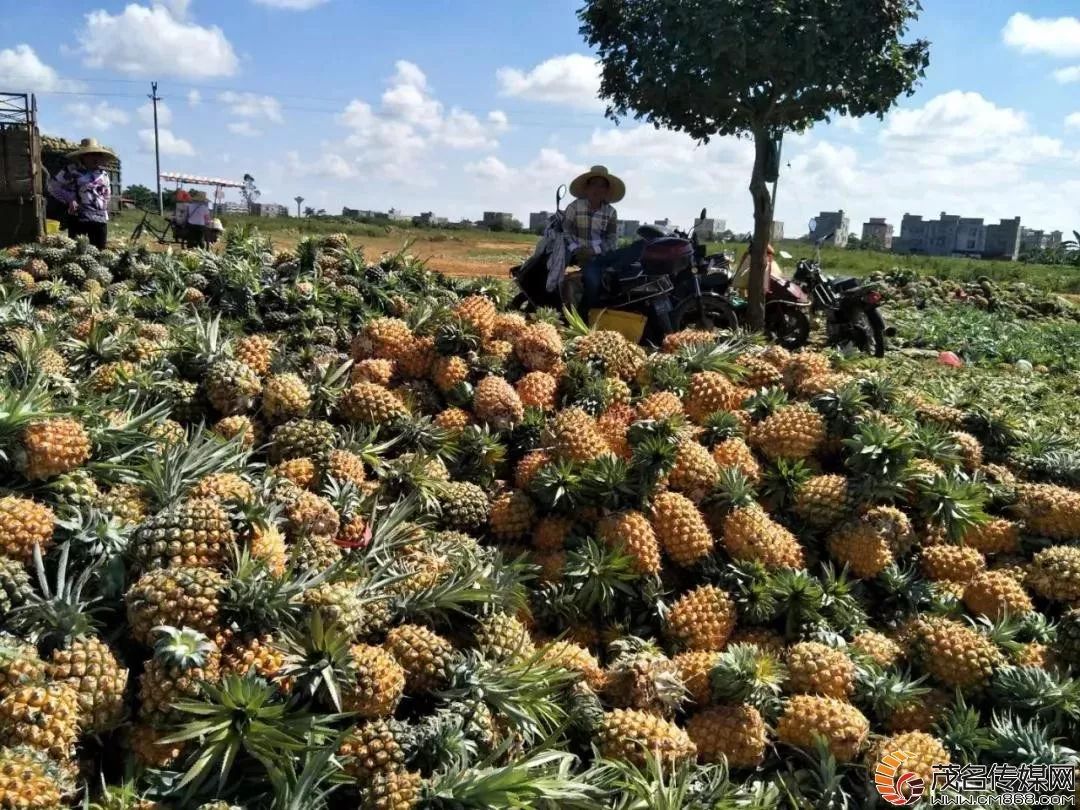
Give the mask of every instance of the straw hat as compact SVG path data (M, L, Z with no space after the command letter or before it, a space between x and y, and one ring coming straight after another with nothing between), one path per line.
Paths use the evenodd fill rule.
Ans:
M110 149L98 143L97 139L91 138L85 138L80 141L80 147L66 154L68 159L75 159L87 154L101 154L116 159L117 155Z
M208 197L206 193L198 190L193 190L189 192L189 197L190 201L195 202L204 202L208 201Z
M620 178L610 173L606 167L601 165L596 165L586 172L576 177L571 183L569 189L571 195L577 198L582 198L586 196L586 187L591 179L598 177L608 180L609 190L607 202L612 203L620 201L625 195L625 184Z

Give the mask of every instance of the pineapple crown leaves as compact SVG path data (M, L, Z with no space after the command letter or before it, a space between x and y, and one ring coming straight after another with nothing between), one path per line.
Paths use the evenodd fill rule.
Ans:
M780 694L787 677L786 669L776 656L752 643L736 643L729 645L718 657L709 675L713 698L722 703L745 703L759 710L764 717L775 718L780 708Z
M316 573L299 568L294 560L279 576L272 573L263 560L252 556L250 550L246 548L235 548L231 575L221 595L221 618L236 631L249 631L255 628L266 632L295 621L304 609L302 599L304 592L321 584L336 575L338 569L335 565Z
M472 425L462 430L458 435L456 443L457 451L449 466L454 480L474 481L482 486L492 484L506 458L507 448L487 425L481 426Z
M619 549L610 548L588 537L567 553L563 571L563 582L572 595L571 602L581 615L594 615L609 616L615 611L620 600L633 599L637 593L636 585L641 575L636 571L634 559Z
M574 359L567 362L560 386L561 392L561 402L563 407L577 407L594 417L603 412L610 404L611 392L600 363Z
M353 680L355 664L351 655L353 640L351 631L334 622L327 621L320 610L310 612L305 622L288 624L282 632L282 645L287 654L280 671L281 678L294 682L292 693L294 702L329 706L338 712L342 712L341 687Z
M854 479L857 493L865 499L877 501L885 501L897 497L906 485L909 465L913 455L913 446L905 428L890 424L880 419L872 418L859 423L855 435L842 441L846 451L846 464Z
M990 519L984 509L990 494L985 485L959 474L947 475L938 474L930 478L915 479L919 510L930 524L944 528L951 539L959 541L970 528L986 523Z
M924 423L913 428L910 433L915 457L925 459L945 468L956 468L962 465L963 457L959 443L945 428L934 423Z
M471 323L455 315L449 315L446 320L435 329L435 349L441 356L466 356L479 350L481 343L481 338Z
M720 470L713 492L705 499L710 503L717 504L730 509L753 507L756 503L757 494L752 484L743 472L735 467L727 467Z
M333 412L339 399L349 383L349 372L354 362L350 359L337 364L331 363L324 363L316 364L314 368L306 377L311 397L311 413L317 416L328 416Z
M33 379L28 385L21 387L0 386L0 460L11 461L10 452L2 449L11 442L27 424L59 415L52 408L51 397L47 389L44 378L39 376Z
M996 705L1029 716L1038 717L1048 724L1050 729L1065 733L1080 720L1080 682L1071 677L1056 674L1036 666L1005 666L997 668L991 678L990 689Z
M402 497L413 496L417 501L419 511L425 514L437 514L439 510L439 500L444 490L445 482L432 476L428 470L428 466L438 456L429 456L417 453L409 453L384 463L377 471L382 487L382 491L393 497Z
M1064 744L1062 738L1053 736L1054 732L1036 718L1022 719L1011 712L995 712L991 719L989 731L989 744L984 747L995 760L1018 764L1079 764L1080 760L1077 751Z
M594 749L593 764L584 777L608 796L620 796L625 806L647 807L651 810L682 810L686 808L711 808L718 810L741 807L763 810L779 806L779 797L775 787L756 781L743 786L729 779L728 770L723 764L700 765L687 760L675 762L663 758L654 751L645 751L643 764L614 759L605 759Z
M104 609L100 595L84 596L84 591L98 573L91 567L85 567L77 577L72 578L70 561L71 545L70 541L61 544L55 559L55 572L51 583L40 547L36 544L33 550L33 562L39 593L31 594L25 603L13 611L13 627L23 633L36 635L39 646L45 649L54 649L62 646L70 640L92 634L100 624L97 615Z
M706 417L702 426L702 432L699 438L700 442L710 449L723 442L733 438L744 438L744 431L743 424L734 413L726 411L718 411Z
M760 388L748 396L743 404L743 408L751 417L754 422L758 422L775 413L789 403L789 399L783 388L779 387Z
M171 445L162 452L148 455L133 471L134 478L150 496L154 505L161 508L180 499L199 480L210 474L243 468L250 454L244 445L242 436L226 440L200 427L187 442Z
M773 511L789 509L800 488L813 476L813 472L804 461L781 458L766 467L763 478L762 494L768 507Z
M220 685L203 684L203 700L182 701L176 704L176 710L191 717L163 742L168 744L193 743L195 750L186 771L176 787L184 789L188 800L207 787L218 793L226 789L234 769L240 769L249 777L260 776L264 779L277 770L287 770L293 761L306 751L317 750L336 737L332 725L344 715L315 715L282 701L275 687L258 677L228 675Z
M889 413L894 411L899 403L900 386L895 379L887 375L874 373L860 378L855 382L869 407L881 412Z
M1035 612L1023 615L1015 615L1006 610L995 619L982 615L974 617L965 614L964 618L971 627L988 638L998 647L1009 655L1021 652L1026 644L1033 642L1045 643L1054 641L1057 629L1056 625L1043 614Z
M95 455L105 460L100 466L105 470L122 469L123 462L141 455L155 457L159 455L156 442L150 434L151 430L164 423L170 414L171 406L168 402L144 403L141 395L125 397L126 402L118 403L119 408L109 408L105 402L87 404L87 414L86 429L95 450ZM122 419L104 418L107 412L111 415L118 414Z
M642 468L633 466L624 460L613 456L602 456L585 464L581 469L582 495L585 503L611 510L639 507L645 492L651 489L653 479L648 475L642 475Z
M1019 419L1005 412L993 411L977 405L969 409L964 415L963 428L977 437L987 451L997 454L1004 454L1021 442L1021 437L1027 434Z
M791 747L789 755L783 757L784 769L779 775L779 788L785 795L787 806L796 807L833 808L837 810L868 806L874 800L857 795L860 785L857 779L864 779L864 774L856 775L855 767L849 764L841 766L831 752L828 741L822 734L814 734L814 743L811 751Z
M750 344L750 339L740 336L706 345L689 345L681 347L674 355L682 367L690 374L706 371L722 373L734 382L738 382L747 372L738 362L739 358Z
M594 327L589 326L579 312L575 308L565 307L562 310L562 317L565 322L567 334L572 338L582 337L587 335L594 331Z
M855 703L877 717L886 718L897 709L923 699L930 693L930 688L924 685L926 677L912 678L910 674L901 670L885 670L871 660L863 659L856 665L855 692Z
M86 562L99 578L99 583L109 596L119 595L123 584L124 560L135 526L121 521L110 514L91 506L85 508L69 509L60 513L56 522L58 527L66 532L78 560Z
M431 453L443 459L453 458L457 451L451 432L433 423L432 419L427 416L414 417L397 425L398 435L388 443L383 443L387 449L395 443L414 452ZM377 454L386 453L381 448Z
M531 496L548 510L556 513L570 515L587 503L582 465L568 460L559 459L542 467L530 480L528 489Z
M178 628L164 625L153 628L153 632L157 637L154 643L154 657L166 664L184 670L203 667L217 648L216 644L200 631L187 627Z
M822 576L818 577L805 570L784 569L766 574L764 584L756 577L749 580L751 590L740 595L744 598L753 597L751 606L760 615L783 622L785 638L797 638L819 633L849 633L863 626L866 618L852 587L844 574L836 575L831 568L824 568Z

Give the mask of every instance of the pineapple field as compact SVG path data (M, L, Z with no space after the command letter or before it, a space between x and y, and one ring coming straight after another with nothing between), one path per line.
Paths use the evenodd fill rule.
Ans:
M1076 425L1080 324L1071 305L1022 286L962 286L915 277L887 277L901 351L879 361L809 350L792 354L746 335L676 332L653 352L555 313L511 314L504 282L443 275L402 253L370 257L341 234L311 237L283 252L255 230L236 229L218 252L156 252L119 245L106 251L56 235L0 255L0 808L268 810L538 808L695 810L884 807L872 780L880 757L905 751L904 769L932 788L935 765L1080 764L1080 428ZM960 370L937 364L935 353L949 348L970 362Z

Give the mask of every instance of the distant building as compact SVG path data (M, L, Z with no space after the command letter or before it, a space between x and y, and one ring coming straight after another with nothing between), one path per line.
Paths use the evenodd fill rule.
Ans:
M230 215L245 215L250 213L249 205L243 201L238 202L234 201L223 201L215 204L214 209L216 213Z
M829 236L828 241L838 247L846 247L849 236L850 221L842 209L836 212L821 212L816 219L816 228L810 236L815 241L824 237Z
M1049 249L1060 247L1063 241L1063 231L1052 231L1048 236L1046 242L1046 247Z
M1020 217L1008 220L1001 220L999 224L987 226L986 231L984 257L988 258L1014 261L1018 259L1020 251L1021 229L1021 221Z
M716 241L726 230L726 220L714 218L707 218L695 220L694 225L695 231L699 239L706 241Z
M771 227L771 241L774 243L778 243L784 239L784 222L773 220Z
M637 220L618 220L617 233L618 238L624 238L635 239L637 231L641 223Z
M286 206L275 203L254 203L251 207L251 211L253 215L263 217L289 217L289 210Z
M412 217L411 221L413 225L424 227L436 227L448 225L448 218L437 216L430 212L422 212L420 215Z
M499 228L506 230L512 230L516 221L511 213L503 212L493 212L487 211L483 213L481 222L482 226L492 229Z
M536 233L542 233L547 226L548 222L552 216L552 212L544 211L534 212L529 214L529 231Z
M1004 220L998 225L985 225L983 218L967 218L942 212L938 220L924 220L921 216L905 214L902 221L900 237L893 239L892 250L897 253L942 256L964 255L1015 260L1019 256L1021 235L1020 220Z
M670 218L665 218L661 220L654 220L653 224L665 228L671 227L671 222Z
M894 232L893 226L887 223L886 218L872 218L867 222L863 224L861 240L863 248L872 248L880 250L891 250L893 242Z

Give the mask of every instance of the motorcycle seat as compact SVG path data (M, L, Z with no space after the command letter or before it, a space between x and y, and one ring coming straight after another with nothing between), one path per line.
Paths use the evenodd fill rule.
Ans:
M863 283L860 279L852 277L831 278L831 285L838 291L842 292L849 291L858 287Z

